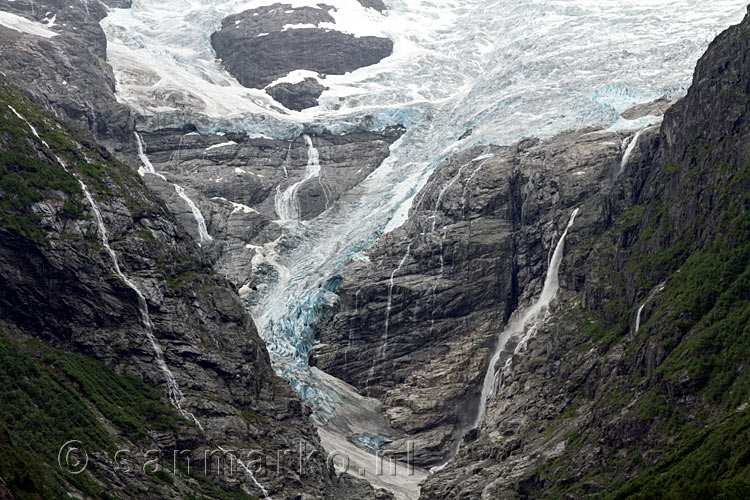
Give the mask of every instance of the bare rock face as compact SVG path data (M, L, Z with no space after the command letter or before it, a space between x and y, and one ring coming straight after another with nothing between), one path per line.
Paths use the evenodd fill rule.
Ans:
M148 474L123 474L108 449L89 449L96 464L86 475L120 497L157 498L198 495L209 483L230 491L263 497L267 494L292 499L302 490L311 498L341 498L340 489L373 498L375 494L369 487L332 474L307 411L292 388L274 375L266 348L235 289L224 277L218 276L192 238L131 168L117 161L87 135L46 114L20 91L0 80L0 152L3 156L0 228L0 329L20 339L32 337L48 346L102 360L115 373L131 375L157 388L163 399L154 403L168 406L182 424L165 430L152 423L105 422L106 432L119 442L117 425L143 425L145 431L136 446L144 450L156 449L170 458L175 450L185 450L196 464L208 453L224 449L246 460L249 452L263 458L264 467L253 474L219 474L199 483L194 479L179 479L155 489ZM278 462L278 452L303 450L303 470L296 461ZM23 201L6 202L23 194Z
M245 134L203 135L185 130L165 129L141 134L145 152L159 175L146 174L146 184L162 198L196 240L200 241L196 220L186 203L177 195L173 183L182 186L201 211L213 241L204 243L204 247L217 269L239 286L272 277L276 270L267 261L274 258L261 246L273 243L281 235L279 201L286 190L296 185L296 194L293 200L299 220L310 220L334 204L337 199L368 176L390 153L389 146L404 133L403 127L391 127L379 132L355 131L341 135L326 133L301 136L289 141L249 137ZM313 154L321 168L318 176L306 178Z
M748 425L747 385L736 372L749 352L743 340L748 318L747 284L750 227L747 223L748 193L748 78L750 13L743 22L719 35L699 61L687 96L669 109L660 128L644 131L631 159L613 185L581 203L581 212L566 239L558 295L526 343L510 351L497 371L496 387L482 424L464 437L463 446L453 462L425 482L421 494L426 498L581 498L611 495L616 498L654 495L690 498L700 488L722 490L722 482L736 477L743 484L744 472L733 465L742 447L736 446L736 428Z
M287 4L276 3L270 6L249 10L223 19L221 29L212 35L211 40L214 49L228 71L244 86L254 88L263 88L294 70L310 70L324 75L330 74L340 75L378 62L392 53L393 43L390 39L369 36L360 37L330 29L316 27L324 23L332 23L334 19L329 12L333 7L322 4L317 8L306 7L294 8ZM306 106L320 95L319 88L296 86L297 101L304 96ZM295 28L294 24L304 26ZM277 87L276 94L281 91Z
M622 135L591 130L564 134L544 142L528 140L509 148L475 146L440 165L414 203L408 223L380 240L368 254L370 262L351 264L340 287L341 308L330 323L321 328L314 360L318 367L358 387L362 393L381 398L393 426L406 432L409 438L391 444L391 448L403 453L409 439L415 442L415 458L420 465L436 465L447 454L474 415L490 351L512 312L540 293L550 255L573 210L609 185L621 155ZM582 214L576 225L576 231L594 218Z
M307 78L300 83L280 83L266 89L267 93L277 101L289 109L299 111L318 105L317 99L326 88L314 79Z
M361 5L367 8L371 8L380 12L387 10L387 7L383 1L384 0L358 0Z
M88 131L96 138L116 152L124 143L126 149L132 141L133 117L128 107L117 102L114 96L115 81L111 68L106 62L106 37L98 22L106 16L106 6L100 2L67 2L60 0L20 0L13 2L5 2L1 9L46 24L54 15L54 25L49 29L58 34L50 39L6 30L0 31L0 67L8 80L32 93L36 101L77 126ZM109 7L129 7L130 1L109 1Z

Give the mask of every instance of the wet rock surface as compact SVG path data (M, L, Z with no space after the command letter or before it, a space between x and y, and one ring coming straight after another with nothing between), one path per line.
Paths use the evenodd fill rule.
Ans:
M406 225L383 237L368 253L368 261L348 265L335 307L318 327L313 363L383 401L389 422L407 436L385 446L402 458L411 440L416 464L440 464L454 443L463 442L456 458L424 484L423 498L578 498L605 493L651 466L664 465L680 438L662 412L664 405L693 426L712 429L722 415L742 415L747 406L708 404L702 392L708 375L673 369L699 333L697 307L670 318L679 275L691 253L720 241L711 251L747 241L747 223L727 224L749 209L746 187L748 67L748 21L718 37L699 64L690 94L667 112L662 126L644 131L622 173L619 163L634 134L589 130L562 134L547 141L527 140L509 147L474 147L441 164L417 198ZM186 397L185 406L201 420L206 431L156 437L156 441L209 447L217 444L274 451L301 442L321 452L304 407L290 388L273 375L266 350L236 291L242 285L246 300L279 270L273 245L282 245L277 195L301 181L295 200L300 221L313 219L378 167L402 129L344 134L310 133L288 141L155 128L141 138L158 175L135 176L90 178L124 271L144 291L158 339ZM3 227L0 249L2 323L54 346L106 360L107 365L164 389L164 382L138 321L136 296L115 275L97 239L91 214L71 219L58 202L43 202L34 207L53 237L45 246ZM0 67L10 81L24 88L49 111L91 132L138 167L131 112L114 100L114 80L104 60L105 41L97 22L105 14L101 5L16 1L2 8L41 22L57 11L56 38L44 39L0 28ZM390 41L371 37L358 38L321 27L332 20L329 7L294 9L280 3L227 18L213 43L228 70L247 86L262 88L296 68L332 75L377 62L391 53ZM560 275L561 289L527 339L511 338L498 362L496 392L478 429L469 430L492 346L512 315L524 310L540 292L554 248L574 208L582 209L567 237ZM332 476L319 456L310 465L322 473L302 477L290 468L280 476L258 478L276 495L287 498L379 498L387 495ZM314 106L322 90L312 77L298 84L280 83L267 90L290 110ZM95 472L108 484L149 497L148 486L107 469ZM665 99L623 111L625 119L664 114ZM173 184L179 184L205 217L210 240L202 242L195 214ZM721 348L718 336L692 343L706 348L695 356L702 360ZM321 174L306 180L312 147L318 152ZM730 365L730 383L743 372L743 359ZM239 486L257 496L259 489L246 477ZM361 5L382 10L378 0L360 0ZM36 144L33 155L52 161ZM128 1L110 0L109 6L128 7ZM721 392L745 394L738 385ZM665 403L655 409L647 405L656 398Z
M497 388L481 427L467 435L457 458L423 485L424 498L581 498L616 493L625 497L640 492L683 489L689 484L719 480L706 469L705 448L734 449L731 427L746 419L745 406L726 400L730 391L744 391L742 382L732 376L731 388L720 397L706 398L707 391L722 375L685 369L687 360L705 359L706 351L692 346L714 337L711 324L724 314L721 304L699 292L701 307L684 303L693 288L715 283L699 266L714 266L719 254L732 255L746 251L748 232L737 225L742 216L727 204L727 199L748 208L746 165L746 134L748 79L746 50L750 15L741 24L721 33L698 63L689 94L666 112L662 126L644 131L631 160L613 186L585 202L569 234L560 275L561 291L527 343L498 371ZM724 322L720 328L736 332L715 352L715 360L730 358L739 330ZM699 444L690 444L694 427L704 430ZM728 277L717 286L733 297ZM714 455L710 467L728 463ZM725 233L732 242L715 246Z
M205 430L189 429L183 434L164 437L159 444L180 443L199 451L220 444L246 451L259 448L274 456L279 449L302 444L316 456L310 462L310 474L301 475L289 467L278 476L257 477L270 492L286 496L305 490L310 498L339 498L345 489L374 496L370 486L344 477L337 481L329 470L317 436L296 393L273 374L267 352L234 286L214 272L209 260L158 197L148 191L133 172L126 169L97 180L98 192L94 192L122 269L145 294L156 337L165 354L165 361L185 395L184 407L196 416ZM113 274L108 256L97 244L94 221L71 222L57 204L41 204L36 207L53 234L51 245L39 245L4 229L0 264L4 291L2 300L3 326L35 337L50 345L103 360L119 373L129 374L167 391L153 351L140 326L135 294ZM25 90L32 99L62 120L88 131L114 151L124 150L129 161L135 156L134 119L128 107L115 101L112 70L106 63L106 39L98 23L106 14L105 3L29 2L22 0L4 5L2 9L37 22L57 34L50 39L0 28L0 67L3 79ZM112 468L94 472L97 479L119 490L139 492L139 498L160 498L137 478L116 476ZM256 484L247 475L230 486L263 496ZM109 7L128 8L130 2L108 1ZM178 483L174 491L191 491L192 486ZM36 154L50 162L49 153L39 150ZM258 423L248 423L247 415L257 415ZM238 232L246 233L243 222L238 222ZM237 207L222 205L229 214ZM114 161L106 151L96 153Z
M208 232L215 241L203 245L217 269L240 286L247 284L252 291L256 281L271 277L275 273L273 244L282 234L276 201L287 188L299 182L296 199L300 221L312 219L334 204L337 199L370 174L389 155L389 147L405 130L400 127L392 127L380 132L353 132L341 135L324 134L308 136L318 155L321 175L305 180L311 152L303 135L289 141L260 138L250 138L244 134L206 135L180 130L163 130L141 134L145 152L157 172L164 177L147 174L145 180L148 186L162 198L188 230L198 240L197 224L187 205L176 194L172 182L184 187L205 217Z
M403 452L409 439L415 441L415 457L419 465L436 465L474 416L491 346L513 311L539 294L549 263L549 256L572 211L607 187L620 158L623 135L591 130L561 135L545 142L529 140L510 147L475 147L440 165L416 200L407 223L380 240L368 254L369 262L349 265L340 288L341 308L332 321L321 330L314 360L318 367L358 387L362 393L381 398L393 426L408 433L408 438L390 445ZM574 233L595 219L584 212L576 225Z

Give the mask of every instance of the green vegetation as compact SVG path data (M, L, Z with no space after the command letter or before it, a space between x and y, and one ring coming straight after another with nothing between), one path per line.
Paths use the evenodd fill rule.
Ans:
M57 199L64 203L63 211L66 217L77 218L83 213L81 188L74 176L63 169L51 159L41 156L35 147L40 145L25 122L16 116L7 105L0 106L0 224L16 231L20 234L36 241L44 241L47 235L41 225L41 217L31 211L33 205L45 199ZM0 89L0 101L25 111L24 102L4 92Z
M91 498L114 499L117 492L107 491L87 473L76 475L65 473L58 467L58 453L62 445L72 439L80 441L91 458L93 452L103 452L112 457L123 437L134 443L150 443L148 433L153 430L178 432L189 424L164 403L156 390L135 378L117 374L100 361L48 347L36 340L31 340L19 345L0 332L0 383L4 389L0 393L0 476L17 500L57 499L65 497L72 487ZM206 499L247 500L255 497L229 490L227 486L215 482L192 469L189 475L194 493L186 492L186 498ZM174 475L163 470L144 472L143 478L153 484L151 490L175 487ZM117 431L115 435L107 428L111 426ZM106 418L106 428L100 417ZM249 418L260 419L257 414Z
M594 396L592 413L601 418L599 426L587 426L567 432L565 455L544 465L539 474L549 483L544 492L545 498L580 497L645 500L750 499L750 373L750 267L750 160L743 160L742 145L732 140L714 143L699 141L685 153L685 161L668 163L651 182L658 187L651 197L621 214L612 229L597 240L590 255L596 285L594 306L569 312L569 321L578 326L572 352L623 352L616 367L617 379L609 378L606 388ZM572 458L597 454L608 459L593 470L573 471L569 464ZM646 301L647 309L637 334L632 328L637 309ZM555 420L555 429L576 425L567 413ZM585 403L577 398L571 403L582 407ZM638 440L627 433L644 433Z
M108 151L97 144L86 134L62 123L55 117L46 113L17 90L10 87L0 79L0 224L36 242L46 242L48 235L40 216L32 210L35 204L45 200L53 201L52 206L58 207L56 216L63 221L83 218L90 212L75 174L83 180L97 200L120 198L134 215L160 208L152 202L148 193L132 169L114 159ZM40 136L36 137L28 124L11 110L10 105L32 125ZM67 167L68 171L57 162L58 157Z
M112 455L116 448L115 440L93 412L98 412L123 435L134 441L145 438L148 430L177 430L185 423L172 409L164 404L156 391L135 378L118 375L99 361L47 347L37 341L29 341L21 347L0 333L0 383L4 389L0 393L0 474L17 499L32 498L54 499L66 496L66 483L88 495L98 498L112 498L87 474L74 475L64 473L58 466L58 453L62 445L72 439L80 441L89 453L101 451Z
M51 370L27 355L16 345L4 336L0 334L0 383L4 389L0 393L0 474L17 498L61 498L66 494L63 485L67 482L90 495L101 494L101 489L87 474L64 476L56 465L58 451L63 444L74 438L86 443L89 450L113 450L114 443L87 405L73 389L59 380Z
M177 416L172 410L163 403L158 392L134 377L115 374L100 361L84 357L72 355L67 352L44 347L40 352L44 353L42 360L47 367L68 379L79 394L94 405L100 413L132 440L138 440L146 437L148 430L164 431L169 430L178 431L185 421Z
M750 438L750 411L745 410L741 412L733 412L720 421L705 428L695 429L682 439L674 452L656 466L646 469L610 496L609 500L632 499L644 500L657 499L674 499L725 498L729 500L750 498L747 493L750 489L750 449L746 444ZM715 496L704 496L709 493Z

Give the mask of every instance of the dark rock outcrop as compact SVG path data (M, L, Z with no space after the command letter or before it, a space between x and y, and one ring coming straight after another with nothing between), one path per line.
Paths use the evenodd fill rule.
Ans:
M388 9L383 0L357 0L363 7L373 9L379 12L383 12Z
M205 136L180 130L162 130L141 134L146 153L157 172L166 177L167 182L158 176L146 175L146 182L167 204L197 241L198 237L196 221L184 201L177 197L172 182L183 186L200 209L206 221L208 232L214 239L209 252L217 268L239 286L263 279L263 274L276 272L263 258L254 264L253 257L261 251L260 246L274 241L281 233L275 201L281 192L305 178L310 152L303 136L290 141L248 137L243 134L227 134L223 136ZM312 219L329 207L342 195L369 175L390 153L389 147L405 130L401 127L392 127L380 132L357 131L341 135L328 134L310 135L310 142L317 151L321 170L320 176L301 183L297 195L300 221Z
M253 473L209 475L209 479L171 479L155 490L145 468L143 453L133 465L138 473L122 474L110 448L92 449L97 443L87 443L95 463L85 476L108 487L109 493L121 498L162 498L166 496L204 494L210 484L223 490L263 496L263 487L272 495L292 498L302 490L313 498L339 498L338 489L352 488L367 497L368 488L331 474L306 410L290 387L274 375L267 352L233 286L213 272L205 256L159 200L143 184L137 174L87 137L44 113L19 92L4 84L0 88L0 164L2 168L0 231L0 314L3 330L20 340L31 336L49 346L103 360L115 373L131 375L159 389L165 406L180 398L164 378L167 369L184 396L179 405L197 419L178 417L181 426L162 429L158 423L146 424L148 432L135 443L122 443L117 426L137 424L119 420L103 424L114 440L132 450L156 449L171 457L174 450L184 450L197 463L206 455L222 448L246 460L249 452L269 459L284 450L304 451L304 470L299 470L297 460L277 465L275 457ZM76 177L88 185L120 268L132 285L120 275L102 241L95 213L78 184ZM145 321L134 286L144 294L149 319ZM41 139L10 107L32 122ZM69 491L80 491L80 481L68 484ZM165 367L160 365L157 350L163 352ZM154 342L147 336L152 327ZM109 415L109 407L100 410Z
M277 101L289 109L299 111L318 105L317 100L322 93L326 88L314 79L310 78L306 78L302 82L294 83L281 83L273 86L266 89L267 93Z
M611 189L587 201L569 236L562 269L560 294L534 336L499 373L497 390L481 427L447 468L429 478L423 489L423 497L498 498L630 498L638 494L659 497L694 498L699 490L717 498L724 491L742 498L747 490L747 477L736 440L748 425L748 386L741 373L750 349L746 333L750 309L747 299L748 256L750 252L748 142L750 76L750 17L718 36L699 62L688 95L668 110L660 128L643 133L634 157Z
M463 441L455 460L425 481L423 498L584 498L618 490L614 498L625 498L638 492L678 492L687 499L697 491L724 491L718 481L747 478L733 435L748 426L748 386L741 375L750 346L746 340L748 255L750 251L748 176L749 17L718 37L698 63L689 94L666 112L662 126L643 131L623 171L620 164L631 137L594 130L564 134L548 141L524 141L510 148L471 149L440 165L416 200L405 225L382 238L363 261L349 266L340 287L340 310L328 324L319 326L316 365L382 400L393 425L411 435L418 464L437 464L456 440ZM507 342L496 365L495 392L478 429L470 429L490 350L512 314L520 315L540 294L553 250L574 208L581 209L566 237L557 296L523 332ZM662 113L664 99L628 112L629 118ZM403 453L405 443L387 445Z
M212 35L211 41L215 51L227 70L244 86L254 88L263 88L294 70L310 70L324 75L328 74L341 75L359 68L377 63L392 53L393 43L390 39L370 36L357 36L329 29L302 27L284 29L286 25L313 25L318 26L322 23L331 23L335 20L328 14L332 7L322 4L317 8L292 8L289 4L277 4L250 10L225 18L219 31ZM317 87L307 88L298 87L295 92L312 91L304 99L317 101Z
M594 131L563 134L547 142L529 140L509 148L475 147L440 165L417 198L406 225L387 235L368 253L369 262L350 265L340 286L341 310L319 334L320 347L313 355L318 367L353 384L364 393L382 399L392 424L415 442L416 458L419 465L434 465L442 459L475 411L490 348L510 315L520 303L524 304L540 292L551 252L572 211L607 184L620 158L622 135ZM407 439L392 444L397 451L406 445ZM591 218L584 213L580 220Z
M106 16L106 6L99 2L66 2L62 0L20 0L5 3L1 9L42 23L49 15L55 15L55 23L51 30L59 34L49 39L10 31L0 32L0 67L8 80L31 93L36 101L60 117L89 132L113 151L131 146L134 121L130 109L125 105L117 102L114 96L115 80L111 67L106 63L106 37L98 22ZM128 1L109 2L111 7L128 7Z

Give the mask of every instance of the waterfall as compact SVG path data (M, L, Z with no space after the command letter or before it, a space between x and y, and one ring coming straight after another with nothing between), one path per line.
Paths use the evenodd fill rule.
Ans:
M351 348L354 330L353 326L354 320L357 316L359 312L359 296L361 292L362 288L360 287L355 294L355 314L353 318L349 320L349 324L348 341L347 348L344 353L344 365L348 364L348 355Z
M182 416L189 420L193 420L202 431L202 426L194 415L184 410L181 406L184 396L179 387L174 376L166 364L163 352L153 332L153 326L150 319L147 303L143 294L133 282L121 271L118 258L114 250L110 247L106 228L100 210L84 182L76 175L94 215L102 245L109 255L116 274L137 296L140 322L153 350L157 364L164 375L167 382L169 399Z
M289 141L289 144L287 152L284 163L282 164L283 166L284 174L285 178L288 178L288 172L289 160L292 146L294 141L292 140L293 141Z
M477 428L483 420L486 409L487 400L494 392L496 374L495 369L501 353L509 338L524 331L527 324L538 316L541 311L547 308L559 289L559 267L563 256L564 240L575 219L579 212L577 207L572 213L566 227L557 244L550 263L541 294L536 301L520 316L516 315L509 322L505 330L501 333L493 356L489 364L484 380L482 389L479 409L471 428Z
M636 334L639 330L642 316L642 313L646 304L645 301L639 308L637 312L635 326L635 330Z
M117 255L110 246L106 228L99 208L85 183L75 172L71 172L60 158L55 156L58 163L65 171L72 174L77 180L94 215L101 243L109 255L115 274L137 295L139 318L141 325L150 343L158 366L166 379L169 399L172 404L185 419L193 421L202 431L203 427L194 415L183 409L181 405L184 400L184 396L179 387L174 376L166 364L163 352L154 334L146 300L144 296L137 286L121 271ZM35 128L21 115L13 108L9 106L13 113L27 124L33 133L51 153L51 150L46 142L40 138Z
M433 211L431 232L435 231L439 208L445 194L461 176L465 167L475 162L481 162L479 165L471 174L464 185L462 192L462 215L465 210L466 200L466 191L471 181L478 172L489 159L494 157L494 154L486 154L487 149L484 153L474 158L461 166L456 174L439 193ZM448 226L446 224L442 229L439 241L440 263L439 275L435 278L431 291L432 300L431 325L431 331L434 326L434 306L436 298L437 287L444 274L444 241L447 234L447 230Z
M649 126L640 130L633 136L626 149L622 157L619 168L615 175L615 179L623 172L629 161L637 145L641 135L647 130L654 126Z
M144 166L139 169L139 173L142 177L145 173L157 174L152 164L145 153L143 143L141 138L138 132L134 131L135 139L136 137L138 151L138 155L143 165Z
M205 220L199 209L192 200L187 195L182 187L176 184L173 184L175 190L179 196L181 198L186 202L190 209L196 222L197 222L199 235L200 243L207 241L212 241L213 239L208 232Z
M20 119L25 122L32 132L35 137L43 144L46 149L50 149L48 143L41 138L38 133L35 127L19 113L17 111L14 107L8 105L9 109ZM67 172L67 168L61 164L61 165ZM59 158L58 161L59 163Z
M183 188L177 184L172 184L179 197L185 201L189 208L197 224L199 237L199 245L207 241L214 241L208 231L205 219L200 210L191 198L190 199ZM138 155L143 165L138 171L142 177L147 173L153 174L158 176L162 179L166 181L165 177L156 171L145 152L142 140L138 132L134 132L137 141L138 149ZM182 140L184 136L180 138L180 145L182 144Z
M309 135L305 134L303 135L307 148L308 159L304 178L289 186L285 191L281 192L280 186L277 186L274 202L275 209L280 220L294 220L300 217L300 208L298 196L299 188L306 182L316 177L320 178L321 169L318 150L315 148ZM326 197L326 208L328 208L328 194L323 187L324 194ZM322 181L320 181L323 188Z
M485 152L472 160L473 162L482 161L473 172L469 176L464 184L461 200L462 206L462 211L464 214L466 210L467 194L467 190L471 184L474 178L479 172L483 167L486 162L495 157L495 153L488 153L486 149Z
M480 399L480 405L474 420L467 429L475 429L480 426L485 415L488 400L494 393L496 382L496 366L502 352L509 339L525 331L527 332L521 343L525 343L536 328L540 313L545 310L556 295L559 288L559 267L562 261L565 238L579 212L577 207L572 213L567 225L556 246L550 263L541 294L533 304L520 315L514 314L505 329L500 335L492 357L488 365L484 379ZM458 453L461 441L457 441L446 461L440 465L430 469L431 473L438 472L447 466ZM533 320L538 320L529 326L527 331L527 325Z
M381 344L378 355L377 357L373 359L373 363L369 372L366 385L369 389L370 382L374 375L374 371L377 363L383 360L387 348L390 318L390 315L392 307L392 295L394 284L394 278L397 272L402 268L410 254L413 241L408 244L406 252L400 261L396 269L394 269L390 276L388 290L385 321L384 326L384 332L381 339Z

